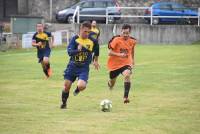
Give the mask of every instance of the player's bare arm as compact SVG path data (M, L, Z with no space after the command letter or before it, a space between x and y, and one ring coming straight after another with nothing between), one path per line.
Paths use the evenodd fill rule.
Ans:
M32 41L32 46L35 47L43 45L42 44L41 42L36 43L36 41Z
M134 46L132 49L132 58L134 62L134 57L135 52L134 51ZM133 64L135 63L132 63L132 68L133 66Z
M52 34L52 38L51 36L49 43L51 49L52 48L54 47L54 36Z
M98 62L98 56L94 56L94 59L93 64L96 70L97 70L101 67L100 66Z

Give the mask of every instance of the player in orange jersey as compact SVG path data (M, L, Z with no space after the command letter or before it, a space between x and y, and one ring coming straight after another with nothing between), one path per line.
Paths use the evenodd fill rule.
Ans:
M121 35L115 36L110 40L108 45L109 51L109 55L107 65L109 71L109 75L110 79L108 82L108 85L111 90L115 84L116 80L120 73L121 74L122 74L124 78L124 103L128 103L130 102L128 97L130 88L131 86L131 80L132 69L134 65L134 50L136 43L136 39L130 36L131 28L131 26L127 24L125 24L122 26Z

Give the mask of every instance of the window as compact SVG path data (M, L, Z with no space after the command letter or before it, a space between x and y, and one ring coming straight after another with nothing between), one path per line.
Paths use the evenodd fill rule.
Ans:
M96 2L94 2L94 7L97 8L106 8L106 2L100 1Z
M116 5L112 2L107 2L107 7L115 7Z
M92 2L88 1L89 2L85 2L81 3L80 7L83 8L92 8L93 6L92 7Z
M182 5L176 4L172 4L172 8L177 11L182 11L186 8Z
M164 5L160 5L159 8L162 10L172 10L172 5L168 4L162 4Z

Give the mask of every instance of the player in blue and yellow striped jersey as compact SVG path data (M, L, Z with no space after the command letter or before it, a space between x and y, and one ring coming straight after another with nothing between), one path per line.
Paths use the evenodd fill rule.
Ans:
M97 24L95 20L93 20L91 24L91 30L89 34L89 37L94 39L98 41L98 45L99 44L99 40L100 32L99 27L98 29Z
M99 67L98 59L99 53L99 46L98 41L90 37L89 38L89 34L91 29L91 24L88 22L83 22L80 27L80 31L79 35L75 35L71 40L67 48L68 54L70 57L70 59L66 69L64 72L64 78L65 80L64 85L64 89L62 92L62 100L61 109L65 109L67 106L67 100L69 96L69 92L72 84L78 77L77 87L74 91L74 96L78 95L79 92L84 90L86 87L88 79L89 71L89 66L92 61L94 66L98 71Z
M98 28L95 20L93 20L91 24L91 31L89 35L91 37L97 40L99 40L100 32L99 28Z
M39 62L40 63L41 63L43 70L43 71L45 74L48 79L51 76L52 72L51 68L50 67L49 56L50 58L51 49L49 49L53 46L54 38L51 34L50 32L45 32L44 29L44 25L42 23L38 23L36 26L36 28L37 32L33 35L32 42L32 46L33 46L37 48L37 55Z

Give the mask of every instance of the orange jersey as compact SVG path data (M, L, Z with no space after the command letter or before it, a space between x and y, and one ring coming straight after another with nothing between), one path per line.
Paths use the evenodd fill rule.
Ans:
M109 44L109 49L112 49L113 52L118 53L124 53L128 56L124 57L112 56L109 56L107 64L108 70L111 71L118 69L126 65L130 65L130 66L134 65L134 48L136 44L136 40L134 38L130 37L126 40L122 37L120 36L116 36L118 37L113 38L112 42L111 40Z

